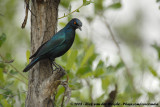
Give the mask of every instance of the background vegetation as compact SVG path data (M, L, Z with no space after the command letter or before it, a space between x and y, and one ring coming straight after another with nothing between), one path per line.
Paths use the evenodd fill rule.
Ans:
M56 62L64 67L68 74L69 78L69 83L72 93L68 106L73 106L74 103L93 103L104 103L108 99L111 91L116 90L112 93L116 96L115 102L123 103L124 102L132 103L139 102L148 102L159 103L160 100L159 85L160 76L158 72L158 66L160 58L160 44L152 41L147 42L145 38L145 33L142 32L142 25L144 25L145 20L145 12L138 10L134 13L133 12L132 20L124 23L118 22L120 23L113 24L110 22L111 14L122 9L125 3L119 0L96 0L90 1L82 0L84 1L76 0L61 0L59 11L58 29L63 28L72 17L78 17L83 23L82 32L77 32L74 44L70 50L63 56L56 59ZM22 30L19 23L23 23L18 21L19 17L23 18L24 10L20 15L18 5L23 5L23 3L18 0L0 0L0 70L0 107L24 107L28 81L27 82L28 74L22 72L23 68L29 63L28 57L30 56L30 36L28 28ZM60 86L58 89L56 97L57 107L61 104L64 92L64 88ZM66 15L71 12L75 12L70 15ZM66 76L62 79L66 80Z

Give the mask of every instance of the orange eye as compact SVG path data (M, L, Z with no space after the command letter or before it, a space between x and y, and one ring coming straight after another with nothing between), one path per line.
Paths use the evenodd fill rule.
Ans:
M73 23L76 24L76 22Z

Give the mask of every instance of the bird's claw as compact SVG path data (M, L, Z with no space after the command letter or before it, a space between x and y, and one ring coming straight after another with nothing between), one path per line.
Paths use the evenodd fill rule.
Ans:
M52 71L53 74L54 71L61 72L59 71L64 70L62 67L54 62L54 63L51 64L55 67Z
M62 68L60 67L61 68L56 68L58 73L59 72L60 72Z

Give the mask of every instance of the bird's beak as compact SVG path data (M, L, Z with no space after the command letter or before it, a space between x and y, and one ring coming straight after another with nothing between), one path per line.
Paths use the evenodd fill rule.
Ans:
M79 30L82 31L81 27L79 27Z

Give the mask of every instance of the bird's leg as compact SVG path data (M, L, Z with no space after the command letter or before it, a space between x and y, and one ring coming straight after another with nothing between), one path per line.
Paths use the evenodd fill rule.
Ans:
M53 62L53 64L56 68L57 70L58 68L58 72L59 71L64 68L62 68L62 67L55 62Z
M52 59L49 59L50 61L52 71L52 75L53 73L56 69L54 71L53 66L54 65L55 67L54 62Z
M59 69L58 70L60 69L58 65L54 62L53 63L54 67L55 65L55 70Z
M52 75L54 70L53 67L53 62L51 60L50 64L51 64L52 73Z

